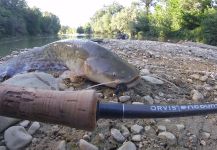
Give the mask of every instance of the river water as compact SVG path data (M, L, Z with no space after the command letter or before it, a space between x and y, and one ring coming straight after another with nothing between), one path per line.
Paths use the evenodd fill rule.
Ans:
M34 37L16 38L12 38L0 39L0 57L3 57L9 54L13 51L19 51L21 49L37 47L39 47L47 44L58 40L72 38L72 39L79 38L76 36L54 36L44 37L40 36L42 37Z

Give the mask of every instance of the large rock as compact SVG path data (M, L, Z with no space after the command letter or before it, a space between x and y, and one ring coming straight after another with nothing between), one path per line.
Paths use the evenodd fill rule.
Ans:
M26 131L24 127L20 126L13 126L9 128L5 131L4 136L6 146L11 150L15 150L22 149L30 143L32 139L32 136Z
M2 132L9 127L14 124L18 122L20 120L18 119L12 118L0 116L0 134Z
M40 89L44 89L57 90L59 89L58 86L56 79L51 75L46 73L40 72L30 72L32 73L27 73L15 75L14 77L9 79L4 82L5 84L9 84L19 86L35 88Z

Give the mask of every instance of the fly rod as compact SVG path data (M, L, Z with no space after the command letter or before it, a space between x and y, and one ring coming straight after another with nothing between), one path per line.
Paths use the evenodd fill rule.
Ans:
M180 105L148 105L132 104L110 103L102 103L98 101L97 95L95 90L67 91L60 91L44 90L12 86L13 85L0 84L0 115L9 117L13 117L23 119L33 120L50 123L60 124L69 126L78 129L86 130L90 131L95 129L96 125L96 121L99 119L113 119L136 118L160 118L179 117L199 115L204 115L213 113L217 113L217 103L192 104Z

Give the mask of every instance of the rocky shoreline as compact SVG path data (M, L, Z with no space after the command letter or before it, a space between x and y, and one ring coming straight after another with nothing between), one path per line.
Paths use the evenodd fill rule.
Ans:
M59 125L48 124L25 120L25 121L0 117L0 150L13 149L42 150L40 149L56 149L60 150L83 149L94 150L101 149L113 149L126 150L147 149L151 150L162 149L216 149L217 131L217 118L215 114L213 115L188 117L161 119L103 120L102 119L97 122L97 128L92 132L83 131ZM121 57L134 65L138 68L143 79L139 85L125 92L117 99L114 95L114 90L106 87L99 87L95 89L100 93L101 101L126 103L133 104L179 104L194 103L217 102L217 47L189 42L177 43L169 43L152 41L114 40L104 40L100 44L110 49ZM87 82L80 86L76 86L71 83L66 82L61 78L55 78L49 74L35 72L19 75L5 81L6 83L15 85L56 90L76 90L83 89L94 84L91 82ZM0 62L19 55L20 52L14 52L10 55L0 59ZM46 85L37 79L36 75L48 82L50 86ZM23 50L22 53L28 50Z

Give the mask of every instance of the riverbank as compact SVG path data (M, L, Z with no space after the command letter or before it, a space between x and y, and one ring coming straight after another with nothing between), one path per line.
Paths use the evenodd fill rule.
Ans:
M110 102L117 102L129 104L133 103L142 104L173 104L217 102L217 47L201 44L187 42L179 43L171 43L151 41L125 40L104 40L100 44L105 47L110 49L128 62L136 66L144 80L137 86L125 92L118 100L114 95L114 90L106 87L97 87L97 92L101 93L101 101ZM79 149L85 148L88 149L118 149L122 150L128 148L133 150L136 149L208 149L215 149L217 136L217 126L216 128L217 119L216 115L201 116L180 118L158 119L143 119L121 120L98 120L97 127L94 132L88 132L77 130L63 126L40 123L40 126L32 136L32 139L27 147L28 150L38 149L53 149L60 146L62 150ZM59 88L63 90L79 90L93 84L87 81L83 86L73 86L70 82L66 85L58 84ZM5 146L4 131L0 136L0 146ZM28 130L32 125L30 121L24 129ZM147 77L152 77L153 80L148 80Z

